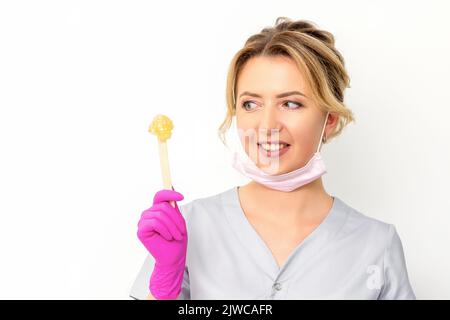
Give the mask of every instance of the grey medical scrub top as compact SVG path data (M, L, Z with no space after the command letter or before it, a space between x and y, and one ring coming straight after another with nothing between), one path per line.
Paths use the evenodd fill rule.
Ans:
M247 219L239 203L238 186L220 193L209 197L198 199L179 206L181 212L186 221L188 236L188 244L185 270L181 293L177 300L190 299L341 299L416 299L415 295L409 281L402 244L394 225L386 223L364 215L351 207L335 195L331 210L324 219L291 253L281 269L268 247ZM136 299L146 299L149 291L148 286L154 263L153 258L149 253L131 289L130 296Z

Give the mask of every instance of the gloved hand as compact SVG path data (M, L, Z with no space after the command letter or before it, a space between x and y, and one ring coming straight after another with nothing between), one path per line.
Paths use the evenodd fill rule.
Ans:
M142 212L138 227L137 235L139 239L154 258L155 264L150 280L149 289L153 296L157 299L176 299L180 293L184 274L187 248L187 235L186 224L176 202L175 203L175 209L168 201L178 201L185 199L182 194L173 190L162 189L156 193L153 200L153 206Z

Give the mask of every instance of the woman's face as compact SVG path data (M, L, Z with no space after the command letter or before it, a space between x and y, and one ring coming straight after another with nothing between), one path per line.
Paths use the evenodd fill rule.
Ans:
M320 141L320 136L325 120L326 113L322 112L309 97L311 97L309 89L301 73L293 60L285 56L265 57L258 56L248 60L241 71L237 80L236 89L236 123L241 138L241 142L247 154L259 168L270 174L280 174L289 172L305 165L311 158L316 151ZM324 135L332 129L336 119L330 114L325 130ZM287 143L287 147L283 144L278 146L279 142ZM270 146L262 143L271 142Z

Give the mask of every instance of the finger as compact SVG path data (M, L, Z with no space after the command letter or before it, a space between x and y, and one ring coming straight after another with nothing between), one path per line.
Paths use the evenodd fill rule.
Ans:
M173 208L170 204L166 202L162 202L153 206L151 211L149 212L153 212L153 210L160 211L164 212L172 222L174 224L175 224L181 234L186 234L186 225L184 217L181 214L178 210L178 209ZM155 213L147 213L143 216L147 217L151 217Z
M169 204L166 202L162 202L164 203L157 204L158 207L165 212L177 227L181 234L186 234L186 225L185 220L181 213L178 209L174 208Z
M164 202L166 201L159 203L152 205L153 206L145 210L141 213L141 218L145 216L148 218L149 217L153 215L155 215L156 212L163 210L165 211L167 207L168 206L164 206L161 204L166 204L169 202ZM171 206L169 207L175 210L177 210Z
M159 211L164 211L169 217L176 226L180 233L184 236L187 232L186 223L184 218L179 210L178 206L174 208L166 202L163 202L156 204L142 212L141 217L146 219L151 218L158 214Z
M158 210L155 210L155 205L153 205L153 206L145 210L141 213L141 218L145 216L148 218L155 214Z
M180 193L176 191L172 190L165 189L158 191L155 195L153 200L153 204L160 203L166 201L180 201L184 199L184 196Z
M155 233L156 232L152 229L142 228L138 228L137 235L137 236L141 241L146 238L154 235Z
M140 240L142 240L153 235L155 232L152 224L145 224L143 223L143 219L140 219L137 225L138 230L137 231L137 235Z
M166 226L158 220L157 220L153 218L149 219L145 219L140 222L140 226L138 226L144 230L153 230L159 234L165 239L169 241L173 239L173 237Z
M177 222L174 222L172 218L170 216L171 213L167 212L167 208L165 211L163 208L156 208L154 209L158 211L151 212L143 216L142 219L154 219L159 221L165 225L173 237L177 240L182 240L182 233L178 226L177 227ZM164 204L160 204L159 206L160 206ZM167 202L166 205L168 205Z

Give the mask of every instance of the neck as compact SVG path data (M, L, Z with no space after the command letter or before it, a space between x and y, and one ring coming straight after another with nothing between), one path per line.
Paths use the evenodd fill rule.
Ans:
M285 219L287 221L295 221L301 219L309 220L322 219L324 214L328 213L334 199L325 191L321 177L297 189L290 192L284 192L268 188L263 185L253 181L243 187L248 190L243 191L248 194L250 199L258 199L253 204L265 209L256 211L262 216L269 218Z

